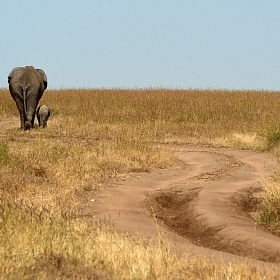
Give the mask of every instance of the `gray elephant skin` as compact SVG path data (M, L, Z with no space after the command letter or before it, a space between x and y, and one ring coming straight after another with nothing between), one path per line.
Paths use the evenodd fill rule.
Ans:
M27 66L23 67L17 67L12 70L8 76L9 90L13 99L14 99L20 115L21 129L28 130L34 126L34 122L35 114L38 103L42 96L44 91L47 87L47 77L45 73L42 69L36 69L32 66Z
M37 118L39 126L40 127L42 126L44 129L47 125L47 122L50 116L50 110L48 106L46 105L42 105L40 106L39 106L36 113L37 113Z

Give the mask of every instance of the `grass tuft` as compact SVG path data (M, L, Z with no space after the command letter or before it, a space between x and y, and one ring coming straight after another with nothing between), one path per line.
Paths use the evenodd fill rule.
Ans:
M272 182L267 182L265 187L263 196L261 201L259 205L258 214L258 219L260 223L261 223L278 235L280 236L280 185L279 181L270 181Z
M271 150L279 145L280 141L280 128L275 128L277 129L270 128L267 133L266 135L268 150Z

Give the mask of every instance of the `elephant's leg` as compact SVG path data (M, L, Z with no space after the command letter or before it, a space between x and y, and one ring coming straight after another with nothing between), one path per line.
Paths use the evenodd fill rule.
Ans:
M23 111L21 111L20 114L20 121L21 125L20 128L23 129L25 128L25 116Z
M41 111L40 114L40 126L44 127L45 125L46 119L45 112Z
M40 115L40 126L43 126L43 117L44 116Z
M24 109L23 103L21 99L19 98L15 98L15 102L20 115L20 125L21 123L20 128L23 129L24 129L25 118Z
M27 130L34 127L34 123L36 111L37 105L38 105L37 94L33 93L35 92L30 91L29 93L28 91L27 104L27 109L25 123L25 130Z
M34 113L32 117L31 123L32 129L34 126L35 114L35 110Z
M27 130L28 130L33 127L34 123L35 109L36 108L31 107L27 107L27 112L25 117L27 118L25 118L24 129Z
M47 115L43 115L42 118L42 125L44 129L47 125L48 116Z
M37 117L39 128L41 125L41 117L38 113Z

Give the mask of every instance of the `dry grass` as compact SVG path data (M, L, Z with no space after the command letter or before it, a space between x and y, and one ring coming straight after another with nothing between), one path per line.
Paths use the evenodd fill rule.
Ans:
M59 278L120 279L277 279L272 273L265 276L253 268L245 264L238 264L232 267L215 263L210 260L185 256L178 257L169 252L168 245L160 235L158 244L149 244L135 238L118 234L102 225L92 228L80 215L81 206L77 197L81 192L90 193L112 182L125 179L138 173L158 168L176 168L177 163L172 153L164 148L163 143L193 143L259 150L269 150L279 157L280 128L280 116L279 112L280 96L277 92L194 90L183 91L159 89L135 90L47 90L41 102L48 104L52 112L47 129L35 129L29 132L20 132L17 109L7 90L1 90L0 119L2 126L0 130L0 192L1 196L0 213L0 279L55 279ZM279 192L277 192L275 208L279 210ZM274 181L275 186L269 185L274 190L280 185Z
M265 187L263 196L260 204L259 205L259 213L258 218L259 222L263 224L269 229L279 236L280 236L280 190L279 177L277 177L277 179L273 181L267 182Z

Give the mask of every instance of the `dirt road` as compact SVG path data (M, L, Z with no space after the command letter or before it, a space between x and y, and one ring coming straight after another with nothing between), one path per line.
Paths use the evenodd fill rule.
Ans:
M173 149L181 163L181 167L177 170L167 171L163 170L141 175L138 179L129 180L99 192L91 206L91 210L96 219L110 219L117 231L126 232L150 239L157 236L156 227L151 215L155 216L161 228L165 233L171 247L192 254L198 253L225 258L234 256L266 262L278 263L280 259L280 239L258 225L247 213L254 210L257 193L262 189L264 180L276 170L276 160L271 154L241 150L207 148L192 146L174 146Z
M124 232L142 237L150 240L158 236L156 224L151 216L156 217L160 230L164 232L171 248L180 252L186 252L190 254L201 254L215 258L256 260L261 263L280 263L280 239L258 225L250 218L249 213L254 211L257 193L262 191L264 180L276 171L276 159L270 154L243 150L221 149L184 145L171 146L180 161L180 168L173 170L160 170L141 174L139 178L125 181L118 185L111 186L97 193L92 202L89 201L84 212L97 220L109 219L117 231ZM4 131L9 127L16 127L19 123L18 118L14 118L1 121L2 137L6 137Z

